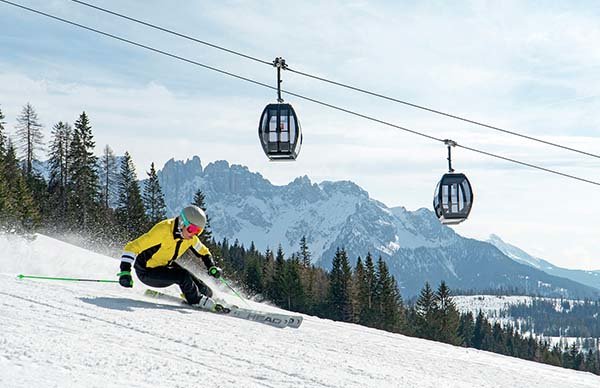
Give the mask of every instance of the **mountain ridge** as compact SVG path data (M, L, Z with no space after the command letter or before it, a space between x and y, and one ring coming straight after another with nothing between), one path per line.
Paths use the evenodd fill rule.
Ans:
M315 264L328 268L337 248L345 248L353 266L358 256L364 257L370 252L376 260L380 256L385 260L407 296L414 296L427 280L435 285L444 279L451 287L462 289L514 289L531 290L544 295L586 297L597 297L600 290L571 280L553 276L509 258L492 244L462 237L452 229L440 223L432 211L424 208L410 211L401 206L391 208L369 196L368 192L351 181L325 181L314 184L306 174L285 185L274 185L257 172L250 171L247 167L222 160L213 162L203 168L200 157L196 156L183 162L170 159L158 173L169 215L175 215L181 207L189 203L199 188L204 194L214 236L218 239L237 240L248 247L252 241L260 251L277 249L279 244L287 256L297 251L301 237L305 235ZM484 262L486 267L477 269Z

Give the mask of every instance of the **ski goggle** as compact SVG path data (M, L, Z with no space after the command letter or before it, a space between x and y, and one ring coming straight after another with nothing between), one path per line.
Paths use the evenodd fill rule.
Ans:
M188 220L183 212L180 215L181 218L184 226L186 228L187 232L191 234L196 235L201 233L203 229L197 225L193 224Z

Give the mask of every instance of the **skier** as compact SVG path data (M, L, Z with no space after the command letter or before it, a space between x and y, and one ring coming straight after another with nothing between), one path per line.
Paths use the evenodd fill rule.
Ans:
M125 245L121 260L119 276L119 282L121 286L131 288L133 284L131 273L131 267L133 263L138 278L145 284L152 287L167 287L174 284L178 284L188 304L212 310L218 307L212 298L212 290L190 272L174 262L189 249L204 262L210 276L220 278L222 271L215 263L209 250L198 238L206 223L206 216L203 210L196 206L191 205L182 209L178 217L173 218L162 221L153 226L148 232Z

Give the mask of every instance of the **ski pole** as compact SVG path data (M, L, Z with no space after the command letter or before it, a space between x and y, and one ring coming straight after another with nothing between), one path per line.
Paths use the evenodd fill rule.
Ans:
M60 281L69 281L90 282L94 282L113 283L117 283L120 281L116 280L93 279L72 278L58 277L50 277L40 276L26 275L20 274L16 277L19 279L29 278L34 279L55 280Z
M224 284L230 289L234 292L235 295L239 298L249 307L251 306L246 302L247 301L243 298L242 298L240 294L232 287L221 277L219 277L219 280Z

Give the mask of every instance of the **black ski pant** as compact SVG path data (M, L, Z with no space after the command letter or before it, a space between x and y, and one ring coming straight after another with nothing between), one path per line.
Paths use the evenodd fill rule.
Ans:
M200 301L201 295L212 296L212 290L207 286L203 282L188 271L177 264L172 264L168 266L152 268L142 268L139 266L134 266L138 278L145 284L152 287L162 288L177 284L180 288L186 299L189 304L195 304Z

